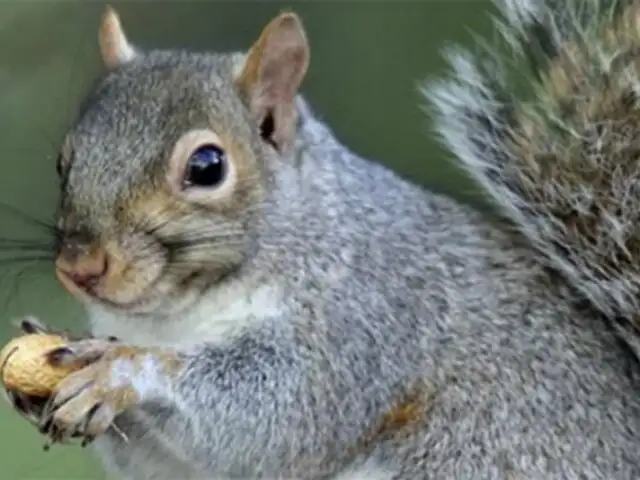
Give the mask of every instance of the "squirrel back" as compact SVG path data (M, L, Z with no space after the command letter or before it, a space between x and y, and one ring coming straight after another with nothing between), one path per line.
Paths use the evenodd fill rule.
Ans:
M460 164L476 181L504 215L538 251L549 268L561 275L577 293L612 321L636 355L640 355L640 162L638 136L640 123L640 4L634 1L618 0L504 0L499 2L502 19L495 22L511 53L503 57L490 53L479 57L463 50L452 51L448 57L452 72L448 78L427 84L422 92L437 111L437 130ZM518 74L522 74L528 89L520 89Z

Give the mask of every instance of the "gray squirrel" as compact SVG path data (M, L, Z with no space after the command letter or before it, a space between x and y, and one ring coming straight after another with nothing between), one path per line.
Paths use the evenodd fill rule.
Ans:
M223 54L144 50L129 43L115 11L107 8L100 29L100 46L107 73L85 104L62 147L58 166L61 196L56 270L62 284L85 304L93 334L48 353L56 365L89 364L66 378L46 405L37 406L18 392L7 391L16 409L56 443L79 437L93 446L113 478L160 479L262 478L407 480L420 479L640 479L640 341L638 327L640 179L638 166L640 6L637 2L590 0L503 0L496 28L510 53L450 51L451 74L425 86L424 95L434 111L439 135L498 208L497 215L483 213L410 183L384 167L354 155L314 114L298 92L309 64L309 47L300 17L288 12L274 18L247 53ZM50 331L44 324L28 321L22 326L27 332ZM523 74L525 90L518 92L516 74Z

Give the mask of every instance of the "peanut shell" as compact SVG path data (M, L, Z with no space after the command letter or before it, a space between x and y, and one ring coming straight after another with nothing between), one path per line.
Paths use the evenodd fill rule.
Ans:
M60 366L53 366L47 361L46 354L51 351L66 344L67 340L62 336L50 334L29 334L12 339L0 352L0 375L2 382L7 389L20 392L26 395L37 397L49 397L61 381L80 367L76 365Z

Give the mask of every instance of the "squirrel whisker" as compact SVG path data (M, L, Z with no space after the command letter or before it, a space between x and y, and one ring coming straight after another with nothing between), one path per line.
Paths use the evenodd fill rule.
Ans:
M55 225L53 221L50 223L26 213L9 204L0 201L0 210L10 214L33 225L37 226L48 232L55 231L57 230Z
M26 251L54 252L54 247L51 243L43 241L33 240L5 239L0 239L0 251L11 251L15 250Z
M0 266L9 266L14 264L18 264L26 262L50 262L54 260L53 255L49 256L43 255L30 255L26 256L22 256L7 258L0 258Z

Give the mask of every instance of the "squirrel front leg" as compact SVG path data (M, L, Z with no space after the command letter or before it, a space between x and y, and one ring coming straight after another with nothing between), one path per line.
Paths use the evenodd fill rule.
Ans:
M53 427L71 432L83 431L88 440L104 433L119 414L133 408L152 404L165 406L177 413L169 420L162 418L165 439L203 473L251 476L306 476L315 472L321 473L353 457L355 449L362 447L377 418L383 418L393 410L394 390L380 379L374 386L355 373L368 370L366 358L371 359L371 353L351 351L338 358L326 350L305 343L293 328L270 327L248 332L225 345L203 344L187 352L175 349L121 345L106 350L101 360L68 378L60 387L42 424L43 431ZM82 355L82 341L66 350L70 362ZM277 319L276 325L292 325L285 319ZM130 439L130 448L135 449L135 439ZM58 361L66 361L62 351Z

